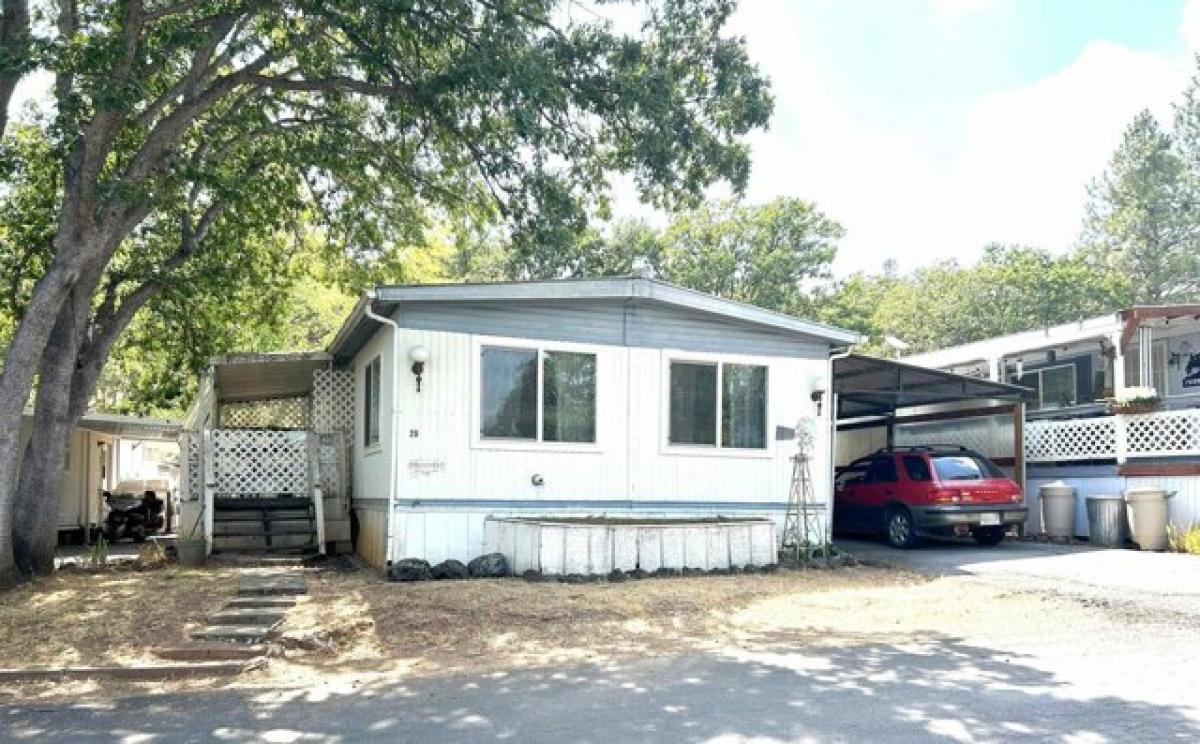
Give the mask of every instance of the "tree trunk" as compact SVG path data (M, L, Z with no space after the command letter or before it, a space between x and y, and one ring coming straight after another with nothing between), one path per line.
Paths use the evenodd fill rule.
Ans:
M48 574L53 572L57 538L57 518L60 511L61 491L65 475L63 465L75 424L86 408L86 397L82 405L72 405L72 380L83 336L82 327L87 321L91 286L79 286L69 300L63 304L38 368L38 387L33 430L22 460L13 513L13 536L14 558L19 570L27 574ZM81 285L93 285L92 281L83 281Z
M79 273L78 252L69 257L58 256L34 288L25 313L17 327L5 355L5 363L0 375L0 588L11 586L20 579L14 559L12 538L13 522L13 509L21 460L20 431L24 409L31 391L35 372L61 308Z

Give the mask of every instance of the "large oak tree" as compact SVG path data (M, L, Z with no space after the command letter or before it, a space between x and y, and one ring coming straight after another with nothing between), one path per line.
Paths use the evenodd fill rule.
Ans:
M597 14L568 0L66 0L55 3L4 0L0 44L0 110L7 110L16 80L38 69L54 75L48 113L20 125L4 119L0 181L13 199L39 164L22 160L19 136L41 138L48 171L37 195L23 193L35 231L4 249L31 271L7 299L17 312L0 373L0 586L52 566L54 502L67 432L84 411L113 347L140 310L167 292L210 291L247 272L269 273L278 256L274 239L301 215L319 224L345 251L370 253L391 241L419 242L431 220L504 227L518 255L541 256L586 226L589 213L605 207L610 173L631 173L645 200L664 208L694 204L707 185L722 179L741 191L750 162L741 135L766 123L772 106L766 83L747 58L743 42L721 32L735 4L727 0L662 0L648 4L640 33L622 34ZM20 447L19 419L33 395L36 425L28 447Z

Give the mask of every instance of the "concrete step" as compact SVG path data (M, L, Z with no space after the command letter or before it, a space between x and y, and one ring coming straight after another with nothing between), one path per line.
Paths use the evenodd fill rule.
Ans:
M304 576L295 574L281 574L279 575L251 575L242 577L237 594L241 597L257 597L268 596L273 597L302 595L308 593Z
M274 627L283 621L287 609L271 608L223 608L208 619L209 626L240 626L261 625L269 627Z
M295 601L292 597L250 596L243 597L239 596L232 598L225 607L235 609L275 609L281 611L285 611L295 605Z
M305 510L311 507L313 501L309 498L287 497L249 497L247 498L217 498L214 502L214 513L225 511L250 510L264 510L296 509Z
M233 645L226 643L195 643L184 646L153 649L154 655L160 658L176 661L232 661L253 659L265 655L267 651L265 646L250 644Z
M231 523L260 523L265 521L276 522L293 520L307 522L314 518L313 513L307 510L291 509L283 509L274 511L239 510L229 511L214 511L214 523L222 524Z
M271 535L269 542L266 535L214 535L213 540L214 550L219 552L230 551L261 551L291 549L300 552L307 550L316 550L316 537L314 533L294 534Z
M214 523L214 537L261 537L267 535L314 535L316 531L313 525L307 520L291 520L283 522L273 521L252 521L218 522Z
M252 626L210 626L192 634L192 638L197 640L247 644L260 644L268 637L272 629L267 627L251 625Z

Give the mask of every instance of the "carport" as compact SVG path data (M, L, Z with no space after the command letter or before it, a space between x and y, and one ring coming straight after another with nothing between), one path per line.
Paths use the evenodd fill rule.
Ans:
M879 448L906 445L962 445L980 452L1008 470L1019 484L1024 482L1024 401L1033 394L1028 388L852 353L833 361L833 386L836 424L835 465L840 467Z

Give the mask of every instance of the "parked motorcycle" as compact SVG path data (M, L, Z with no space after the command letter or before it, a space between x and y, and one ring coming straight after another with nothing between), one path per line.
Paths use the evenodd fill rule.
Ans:
M105 491L104 497L108 510L104 524L105 539L112 543L122 539L128 539L138 543L142 542L150 535L161 531L165 523L163 515L165 502L157 496L155 492L147 490L140 498L132 495L114 495Z

